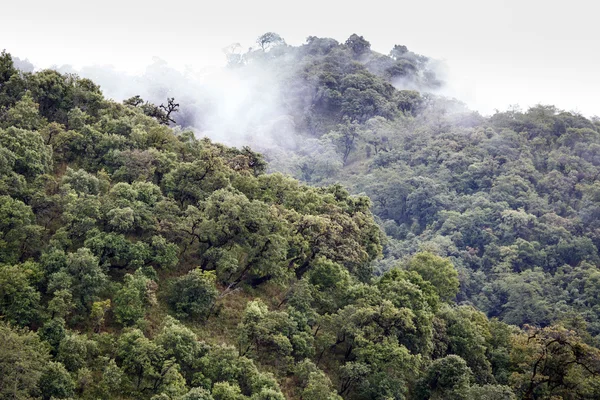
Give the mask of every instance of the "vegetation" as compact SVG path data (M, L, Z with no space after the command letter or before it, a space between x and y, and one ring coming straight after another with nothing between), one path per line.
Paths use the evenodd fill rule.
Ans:
M104 98L99 87L89 80L52 71L21 72L6 52L0 56L0 316L0 398L163 399L263 400L270 399L595 399L600 397L599 286L600 122L540 105L525 112L514 110L487 118L462 110L456 102L412 90L397 90L398 81L424 89L440 85L426 59L397 44L388 57L375 53L364 38L354 34L344 43L312 37L301 47L289 47L279 35L270 32L258 38L259 50L227 57L232 67L244 69L253 63L273 63L286 72L282 95L300 134L330 152L308 152L301 148L290 158L267 153L267 159L248 148L236 149L195 137L192 131L173 126L179 106L172 98L159 107L135 97L120 104Z

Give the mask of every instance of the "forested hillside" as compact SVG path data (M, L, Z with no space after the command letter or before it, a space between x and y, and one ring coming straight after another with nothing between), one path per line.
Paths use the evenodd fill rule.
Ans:
M18 70L7 52L0 56L0 399L30 399L278 400L283 399L596 399L600 397L600 327L595 308L599 303L598 216L600 208L600 122L547 107L501 113L487 119L467 111L455 102L417 91L441 86L427 59L397 45L388 57L371 51L365 38L354 35L345 43L311 37L303 47L288 47L275 33L260 37L257 51L228 54L229 68L251 71L271 65L281 72L280 99L292 122L296 146L282 140L262 155L247 147L239 149L218 144L185 127L191 113L183 101L170 99L158 106L137 96L120 103L105 98L99 86L87 79L50 70L27 72Z
M295 132L306 144L290 149L265 149L272 170L285 171L311 184L341 183L353 192L367 194L373 202L373 211L388 236L384 260L377 265L380 273L419 251L428 251L450 259L459 272L461 285L456 301L474 305L488 315L511 324L544 326L559 320L581 318L594 338L600 334L597 293L600 235L600 120L540 105L523 112L517 107L485 119L459 103L427 92L443 83L435 76L429 60L397 44L387 56L373 52L364 38L352 35L344 45L329 39L309 38L304 46L296 47L279 45L266 53L260 50L248 52L243 67L251 70L256 65L286 72L281 97L294 121Z

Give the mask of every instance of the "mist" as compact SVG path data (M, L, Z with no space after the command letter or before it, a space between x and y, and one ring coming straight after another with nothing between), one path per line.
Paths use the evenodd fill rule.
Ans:
M62 73L72 73L92 80L99 85L105 96L119 102L137 95L150 102L158 105L173 97L180 107L175 116L176 124L183 129L192 130L197 138L206 137L217 142L236 147L249 146L254 150L263 153L270 162L271 169L297 175L302 175L298 168L302 157L316 156L327 161L319 167L326 170L339 169L342 165L341 158L331 143L311 137L296 126L292 113L294 105L287 104L283 95L285 82L291 78L293 71L286 70L280 64L293 62L293 55L284 55L277 63L255 60L241 68L229 67L177 68L157 56L141 73L133 73L118 69L111 65L95 65L78 68L68 64L50 67Z
M137 95L154 104L165 103L168 98L173 98L181 106L175 116L176 124L183 129L191 129L198 138L205 137L230 146L248 146L264 154L273 170L289 173L299 178L315 169L329 173L342 169L343 163L340 154L330 140L326 140L322 135L328 132L320 132L321 139L306 131L306 127L298 123L298 111L311 107L310 90L297 90L296 85L311 85L301 80L303 60L299 60L302 46L291 47L283 43L265 51L255 48L243 53L241 45L232 45L222 50L222 66L176 67L163 58L154 57L151 63L138 73L123 70L111 65L93 65L78 67L68 64L50 67L64 73L73 73L92 80L99 85L105 96L119 102ZM401 60L415 64L416 69L409 74L391 77L390 81L397 90L412 90L430 94L436 98L436 107L443 107L445 115L457 114L462 124L467 123L469 110L482 101L464 86L460 71L454 71L446 61L427 58L401 46ZM398 59L373 51L358 59L370 72L382 76ZM15 57L15 65L27 73L35 67L29 60ZM339 45L335 39L317 39L328 45ZM478 109L487 111L491 107L487 104ZM224 66L228 57L231 65ZM508 108L511 102L500 109Z

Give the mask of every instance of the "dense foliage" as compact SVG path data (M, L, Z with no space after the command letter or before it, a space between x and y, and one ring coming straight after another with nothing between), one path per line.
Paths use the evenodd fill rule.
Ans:
M594 399L600 397L600 352L597 348L598 227L597 222L600 123L544 106L521 112L500 113L487 120L476 115L443 113L453 103L392 86L396 78L431 87L439 84L427 67L427 59L396 45L388 57L371 52L367 40L354 34L344 44L312 37L301 48L288 47L279 35L271 33L259 37L260 50L228 58L233 69L256 62L295 63L287 76L289 103L300 131L337 155L339 162L319 158L331 153L300 153L285 161L270 153L271 169L280 168L318 186L310 186L281 173L268 173L264 157L248 148L237 149L196 138L192 131L169 127L177 111L173 98L162 108L134 97L121 104L105 99L93 81L48 70L33 73L17 71L9 54L0 55L0 371L0 399L22 398L263 400L282 399ZM353 196L336 180L371 196Z
M591 336L600 338L599 304L596 298L600 241L599 219L600 215L600 121L541 104L524 112L517 107L485 118L468 110L457 101L403 88L410 87L431 88L438 84L428 59L410 52L403 46L395 46L387 57L372 51L364 38L352 35L344 45L328 39L309 38L304 46L292 47L280 45L264 55L261 51L248 53L248 65L259 62L293 71L285 80L293 89L283 89L282 96L299 134L311 145L288 152L266 151L271 169L285 171L308 183L321 185L339 181L353 192L368 195L373 203L373 211L388 236L384 260L377 265L380 274L416 253L426 251L449 258L459 272L460 286L456 301L474 305L487 314L510 324L546 326L554 322L582 318ZM357 113L343 105L352 100L355 93L343 84L353 81L361 99L369 93L380 100L356 106ZM373 63L411 63L399 82ZM321 103L327 86L339 92L340 107L334 108ZM299 98L309 103L299 108Z

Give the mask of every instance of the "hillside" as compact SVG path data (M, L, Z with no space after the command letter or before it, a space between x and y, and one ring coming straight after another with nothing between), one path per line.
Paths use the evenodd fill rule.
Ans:
M581 318L594 338L600 333L595 283L599 279L598 180L600 173L600 121L541 104L524 112L517 108L485 118L468 110L456 100L444 98L428 92L444 84L434 75L435 63L397 44L387 56L371 51L365 38L352 35L344 45L328 39L309 38L306 44L298 47L279 45L265 53L260 50L249 52L243 68L254 69L257 63L263 68L287 72L281 91L281 98L294 122L294 133L302 144L290 149L269 147L264 150L272 170L284 171L310 184L340 183L354 192L368 195L373 203L373 211L388 236L384 260L378 263L378 271L382 272L420 251L429 251L443 257L449 257L459 272L461 285L457 301L474 305L491 317L497 317L508 324L545 326L564 319Z
M179 116L190 117L182 100L157 106L138 97L119 103L106 99L92 80L48 70L27 73L17 69L6 52L0 58L0 342L0 399L36 398L217 400L338 399L592 399L600 397L600 351L597 347L598 323L595 318L597 263L597 157L600 123L547 107L483 117L461 110L455 102L413 90L397 90L399 84L422 90L441 84L428 68L428 60L398 45L390 57L371 52L365 39L354 35L344 44L315 37L296 49L269 35L258 51L230 54L230 66L246 73L274 64L282 75L278 91L301 147L282 144L266 149L264 156L249 148L228 147L197 136Z

